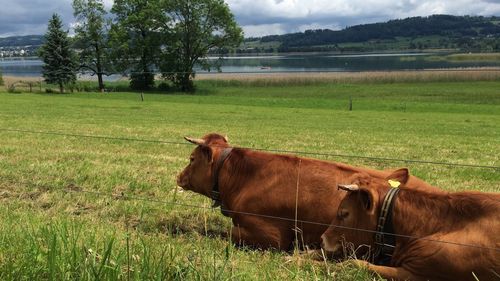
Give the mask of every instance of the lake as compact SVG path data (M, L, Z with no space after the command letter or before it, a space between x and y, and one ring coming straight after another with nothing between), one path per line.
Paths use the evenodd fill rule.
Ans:
M500 67L500 60L471 61L449 60L444 53L381 53L379 54L309 54L287 55L253 56L243 56L227 57L223 60L222 67L222 72L227 73L255 73L278 72L344 72L377 71L415 70L432 69L468 68L487 67ZM37 59L5 59L0 59L0 69L4 75L31 77L40 77L43 62ZM107 78L107 80L114 80L120 78L119 74ZM197 72L206 72L198 69Z

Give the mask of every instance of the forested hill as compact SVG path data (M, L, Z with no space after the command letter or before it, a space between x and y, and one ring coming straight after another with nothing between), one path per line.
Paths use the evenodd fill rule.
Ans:
M9 57L22 57L37 56L37 49L42 45L44 40L44 36L40 35L30 35L26 36L14 36L10 37L0 38L0 58Z
M0 47L14 47L33 46L38 46L42 45L44 39L44 35L29 35L27 36L14 36L10 37L0 38Z
M327 29L309 30L304 32L281 35L273 35L260 38L247 38L236 52L245 53L307 51L360 51L407 50L438 49L452 49L466 51L500 52L500 16L485 17L477 16L466 16L435 15L426 17L416 17L393 20L381 23L365 24L348 27L342 30L335 31ZM21 48L26 50L25 55L31 55L36 54L36 49L42 44L44 39L43 35L32 35L28 36L16 36L4 38L0 38L0 52L8 50L14 51Z
M385 43L398 41L399 45L392 47L406 49L427 47L431 48L459 48L475 43L470 40L484 39L493 42L490 48L500 48L499 42L500 34L500 17L434 15L427 17L416 17L393 20L381 23L365 24L353 26L337 31L327 29L313 30L308 30L304 32L281 35L266 36L261 38L248 38L246 43L259 41L262 46L269 46L272 41L280 51L299 50L315 46L319 48L343 48L338 44L353 43L350 47L364 48L359 43L367 42L374 43ZM427 42L421 38L427 38Z

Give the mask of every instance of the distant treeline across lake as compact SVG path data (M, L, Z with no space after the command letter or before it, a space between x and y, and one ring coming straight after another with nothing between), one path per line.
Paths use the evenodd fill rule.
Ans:
M302 54L280 55L240 56L225 57L222 63L221 71L225 73L255 73L278 72L347 72L370 71L386 71L409 70L466 68L493 67L500 67L500 54L464 54L434 53L380 53L358 54ZM2 58L0 62L0 71L6 76L36 77L40 76L43 62L36 58ZM122 75L114 75L107 80L114 80ZM197 72L206 72L198 68Z

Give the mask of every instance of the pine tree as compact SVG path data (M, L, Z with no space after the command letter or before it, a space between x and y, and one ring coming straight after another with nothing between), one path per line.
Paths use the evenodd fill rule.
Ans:
M72 83L76 81L76 70L75 55L70 46L71 44L68 38L68 32L62 29L62 23L60 18L57 14L53 14L52 18L49 21L47 33L45 35L45 44L40 48L40 52L39 54L44 63L42 71L42 74L46 82L50 84L55 84L59 85L60 92L64 93L64 86Z

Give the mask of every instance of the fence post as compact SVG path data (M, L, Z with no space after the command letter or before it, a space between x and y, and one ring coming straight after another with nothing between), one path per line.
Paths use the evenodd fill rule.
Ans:
M349 99L349 111L352 111L352 96L350 96Z
M144 101L143 91L142 93L141 91L141 101Z

